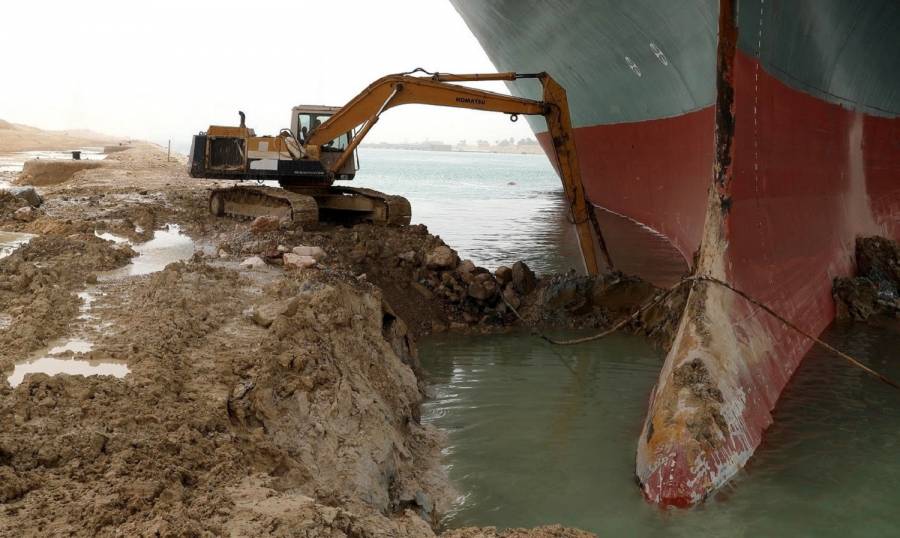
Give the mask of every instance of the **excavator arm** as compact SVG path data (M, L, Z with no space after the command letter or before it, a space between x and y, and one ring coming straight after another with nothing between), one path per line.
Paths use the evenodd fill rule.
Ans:
M422 104L499 112L513 115L539 115L545 118L555 154L555 164L560 175L576 228L585 265L589 274L598 274L599 270L595 245L603 242L593 225L582 182L565 89L546 73L526 74L506 72L489 74L448 74L436 73L429 77L412 76L408 74L389 75L376 81L349 102L324 123L310 133L305 147L313 151L344 133L358 129L352 141L331 168L332 174L341 168L386 109L405 104ZM494 80L513 81L521 78L537 78L543 86L543 99L538 101L448 83L453 82ZM604 252L608 264L609 259Z

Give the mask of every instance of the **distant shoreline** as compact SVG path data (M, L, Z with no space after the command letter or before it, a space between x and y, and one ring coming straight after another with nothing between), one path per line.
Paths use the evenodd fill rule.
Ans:
M488 147L470 146L453 146L438 144L399 144L378 143L374 144L361 144L360 149L377 149L400 150L425 151L431 151L453 153L484 153L507 154L540 155L544 155L543 149L538 144L521 145L499 146L493 145Z

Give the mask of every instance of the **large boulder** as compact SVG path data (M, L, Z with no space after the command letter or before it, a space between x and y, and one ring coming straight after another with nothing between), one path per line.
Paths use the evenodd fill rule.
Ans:
M460 262L456 270L462 280L467 283L471 282L474 273L476 269L475 264L470 260L464 260Z
M833 294L836 306L836 317L840 319L852 319L860 321L866 321L871 317L883 313L882 310L888 310L881 307L879 299L879 290L877 285L871 280L865 277L845 278L838 277L833 281Z
M857 239L856 248L857 276L850 278L836 278L833 284L833 293L836 305L836 314L838 318L852 318L856 320L864 321L874 316L881 316L891 318L900 318L900 247L898 243L882 237L866 237Z
M510 267L504 266L500 266L495 270L494 274L496 279L501 286L504 286L512 280L512 271Z
M261 327L268 328L280 316L293 316L296 312L300 300L296 297L285 300L266 304L258 307L253 310L251 316L252 321Z
M38 207L43 204L43 199L32 186L25 186L23 187L11 187L4 189L7 192L12 195L29 203L33 207Z
M520 300L511 286L507 286L503 291L502 294L504 302L511 306L513 308L517 308L521 305Z
M900 245L896 242L882 237L874 236L870 237L858 238L856 245L856 256L858 276L865 276L877 282L884 281L895 286L900 285Z
M467 294L471 297L479 301L487 301L495 297L499 293L500 289L490 273L481 273L474 276L467 289Z
M252 221L250 228L250 232L257 235L277 230L280 225L279 219L269 216L258 216Z
M516 292L522 295L526 295L535 289L537 281L535 273L522 261L518 261L511 267L511 281Z
M311 256L305 256L292 253L285 253L283 256L283 261L285 269L304 269L316 266L316 259Z
M435 248L428 253L425 258L426 267L435 270L441 270L454 269L457 265L459 261L458 255L453 250L446 246L442 245Z
M485 286L481 283L477 282L472 282L468 287L467 292L468 296L474 299L479 301L483 301L489 298L489 293Z
M13 213L13 218L20 221L25 222L29 222L33 221L36 217L36 211L30 206L26 206L21 208L20 208Z
M304 256L308 256L313 258L317 261L323 261L327 256L326 252L319 246L297 246L292 249L293 254Z
M565 277L552 279L542 294L543 308L549 311L565 311L577 315L586 313L593 305L591 294L593 289L594 279L588 275L571 278Z
M416 260L416 251L412 250L408 251L397 255L397 257L400 261L410 263L414 263Z
M246 259L241 262L239 266L253 269L257 269L264 268L266 265L265 261L259 256L254 256Z

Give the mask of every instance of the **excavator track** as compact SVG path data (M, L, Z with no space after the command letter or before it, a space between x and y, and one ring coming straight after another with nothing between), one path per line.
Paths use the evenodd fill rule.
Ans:
M212 215L252 219L261 216L268 216L309 225L317 224L320 219L346 223L369 222L380 225L401 226L411 224L411 207L409 201L401 196L389 195L372 189L344 187L293 187L289 185L282 188L259 186L238 186L213 190L210 195L209 208Z
M343 187L332 187L332 190L351 195L360 196L370 199L374 202L383 204L383 211L373 212L372 222L376 224L383 224L393 226L398 226L409 225L411 221L411 204L405 197L394 195L390 195L371 189L365 188Z
M314 224L318 222L319 216L318 205L314 197L274 187L256 186L237 186L228 188L215 189L210 193L209 208L212 215L219 216L227 216L252 219L261 216L268 216L280 219L284 219L303 224Z

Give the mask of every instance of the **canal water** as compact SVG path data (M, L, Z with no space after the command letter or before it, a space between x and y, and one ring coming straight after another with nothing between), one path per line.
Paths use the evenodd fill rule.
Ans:
M459 252L461 256L490 269L522 259L538 273L559 272L583 266L572 226L567 223L567 210L560 181L544 155L502 154L380 149L362 147L359 152L361 170L350 184L405 196L411 201L413 223L427 223L430 232L437 235Z
M702 506L688 510L662 510L643 501L634 479L634 456L648 398L664 356L638 337L619 335L578 346L556 347L525 334L481 336L438 335L419 342L420 357L429 376L431 396L424 409L424 419L448 432L444 463L462 498L443 523L447 526L530 526L559 523L594 531L603 536L822 536L900 536L900 393L819 349L811 351L784 392L762 444L746 469ZM414 222L424 222L464 256L490 269L522 258L539 272L560 272L580 265L578 250L566 219L560 183L544 156L503 155L362 148L362 170L353 184L404 195L412 201ZM895 379L900 379L900 329L851 324L830 327L823 338Z
M900 536L900 393L833 356L815 349L807 356L783 394L762 446L744 471L703 506L688 510L663 510L644 502L634 480L634 456L648 396L664 357L638 337L620 335L574 347L556 347L525 334L491 336L435 336L420 342L420 355L430 383L431 398L424 411L424 419L449 433L444 463L462 498L444 522L449 528L469 525L524 526L559 523L597 532L602 536ZM827 340L895 379L900 379L900 330L838 324L824 334Z

